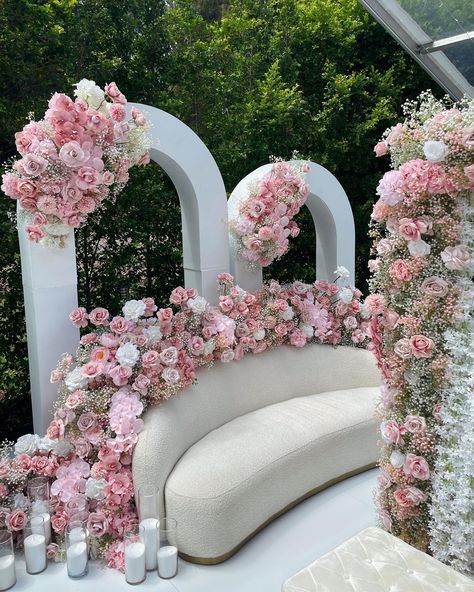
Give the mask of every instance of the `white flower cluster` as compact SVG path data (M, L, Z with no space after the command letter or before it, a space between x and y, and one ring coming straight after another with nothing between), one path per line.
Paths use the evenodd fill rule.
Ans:
M474 391L473 387L474 367L474 286L472 279L474 272L474 265L460 278L458 285L462 292L460 300L463 314L456 327L445 333L446 346L451 358L448 369L450 380L444 393L442 419L438 432L440 443L437 448L438 456L433 483L430 532L431 536L431 548L438 559L453 566L457 570L472 575L474 571ZM474 251L474 207L464 207L463 239L472 254Z

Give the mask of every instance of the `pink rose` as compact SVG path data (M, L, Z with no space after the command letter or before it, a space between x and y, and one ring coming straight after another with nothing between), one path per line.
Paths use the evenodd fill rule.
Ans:
M77 426L80 431L84 432L93 427L97 424L97 420L95 415L91 412L86 412L79 416L77 422Z
M429 296L440 298L445 296L448 292L449 286L448 282L441 278L436 276L432 276L425 279L421 286L421 291L425 294Z
M416 358L428 358L432 356L433 351L434 343L431 339L426 337L423 335L415 335L410 338L410 344L411 350L413 354Z
M56 556L60 551L60 546L55 543L49 543L47 547L47 559L50 560L54 560Z
M176 287L172 292L170 296L170 302L177 305L181 304L185 302L189 299L187 292L184 288L180 287Z
M399 222L399 226L398 231L399 235L407 241L416 241L421 238L421 234L419 229L416 223L412 219L408 218L402 218Z
M306 336L302 330L300 329L295 329L290 335L290 344L296 347L300 348L305 346L306 344Z
M77 172L77 178L76 183L78 188L84 191L89 190L99 184L100 180L100 175L98 171L94 168L89 166L82 166Z
M408 432L415 434L423 434L426 430L426 422L424 418L420 416L408 415L405 420L404 425Z
M89 379L95 378L95 377L99 376L102 372L103 367L101 363L93 361L90 361L81 367L81 372L83 376Z
M403 468L405 474L413 477L420 480L428 480L430 477L430 472L428 464L424 458L411 453L407 453L405 461Z
M126 104L126 99L124 95L120 91L117 86L115 82L111 82L106 85L104 89L105 92L114 103Z
M380 430L382 438L385 442L393 444L402 445L403 443L403 439L402 437L406 430L403 426L398 425L395 420L388 420L381 423Z
M123 386L128 383L128 381L133 372L131 368L127 366L117 365L110 371L109 375L113 382L117 386Z
M140 392L140 394L145 395L150 384L150 379L146 376L142 374L139 374L135 379L135 380L132 386L133 390Z
M442 415L444 407L443 404L438 402L434 405L432 413L436 421L441 422L442 420Z
M143 354L142 359L142 366L145 368L155 368L160 366L160 356L158 352L154 350L149 350Z
M92 452L92 447L89 441L82 437L78 437L73 442L76 455L80 458L85 458Z
M6 484L2 483L0 483L0 498L4 497L3 498L8 496L9 490Z
M59 152L59 157L62 161L67 166L71 168L78 168L84 165L86 161L90 158L90 152L83 150L80 144L76 141L71 141L64 144L61 148Z
M389 150L387 143L388 142L382 141L378 142L374 148L374 150L376 157L379 157L385 155Z
M203 352L204 348L204 341L201 337L197 336L193 336L190 341L189 346L191 351L193 355L199 355Z
M17 161L19 170L25 174L33 177L41 175L46 169L48 164L46 160L42 157L38 155L34 154L27 154L19 161Z
M108 325L109 313L105 308L100 308L100 307L92 310L89 314L89 318L90 322L97 326L101 325L106 326Z
M285 324L283 323L279 323L281 324L277 324L274 328L274 330L278 337L283 337L288 334L288 330Z
M386 309L384 312L383 318L382 320L382 324L390 330L394 330L398 324L400 316L392 309Z
M219 299L219 308L223 311L221 312L227 313L231 311L233 309L234 305L233 299L229 296L220 296Z
M82 328L88 326L88 317L86 309L82 307L78 307L80 308L76 308L70 313L69 318L73 325L78 328Z
M173 317L173 312L171 308L167 308L163 309L160 309L157 313L157 318L159 319L160 323L170 323Z
M470 257L468 249L463 245L459 245L451 247L446 247L441 253L441 257L447 269L454 271L460 271L467 268L470 263Z
M229 349L226 349L228 350L223 351L220 357L221 362L226 363L227 363L231 362L234 358L234 354L233 350Z
M76 408L84 403L86 398L85 392L81 390L76 390L71 393L66 400L65 406L72 410Z
M115 316L110 323L110 329L116 333L121 334L126 333L129 329L129 323L124 317L120 316Z
M45 234L41 227L33 225L27 225L26 228L26 232L29 240L37 242L44 238Z
M26 515L24 511L20 509L15 510L6 516L6 525L8 529L13 532L18 532L23 530L25 526L26 522Z
M394 493L394 497L399 506L407 508L420 505L422 502L426 501L427 497L421 490L413 486L409 486L405 488L401 488L397 489Z
M410 341L406 338L402 338L395 343L394 348L395 353L402 359L408 359L412 354L412 350Z
M62 534L68 523L68 516L64 508L60 508L51 518L51 525L54 531L58 534Z
M47 436L51 439L57 440L63 438L65 429L64 423L60 420L54 419L49 425L47 429Z
M141 127L146 125L146 121L145 117L142 112L135 107L133 107L131 111L132 119L133 117L135 124Z
M108 520L106 516L101 512L92 512L89 516L87 523L87 527L89 531L90 536L97 538L102 537L107 532L108 526Z

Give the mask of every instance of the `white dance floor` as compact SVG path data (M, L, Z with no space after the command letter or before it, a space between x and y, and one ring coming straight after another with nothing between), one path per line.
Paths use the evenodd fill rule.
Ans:
M126 583L122 574L91 564L88 576L78 581L68 579L65 565L50 563L46 571L36 577L26 574L23 563L17 559L17 585L11 590L19 592L27 591L42 592L101 592L152 589L156 592L278 592L285 579L352 536L361 529L374 525L376 521L373 500L377 471L372 470L339 483L303 502L268 526L227 562L213 566L199 566L180 561L178 576L168 581L160 580L155 573L150 573L145 583L132 587Z

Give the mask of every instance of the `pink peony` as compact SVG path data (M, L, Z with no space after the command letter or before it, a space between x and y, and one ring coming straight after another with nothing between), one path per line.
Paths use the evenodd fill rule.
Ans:
M396 205L403 200L404 195L403 190L403 180L399 171L387 171L379 183L377 189L377 193L385 204L392 206Z
M412 273L406 261L402 260L403 259L398 259L390 266L389 273L392 278L399 283L404 282L409 282L412 278Z
M386 306L385 300L383 295L379 294L370 294L365 300L365 304L369 312L373 315L378 315L383 314Z
M412 354L417 358L428 358L432 356L433 352L434 342L429 338L423 335L415 335L410 338L410 346Z
M300 329L295 329L290 335L290 341L291 345L292 345L299 348L304 347L306 344L306 336L302 330Z

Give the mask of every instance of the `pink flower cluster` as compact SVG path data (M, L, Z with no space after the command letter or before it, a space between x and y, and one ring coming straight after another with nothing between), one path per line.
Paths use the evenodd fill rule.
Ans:
M293 219L305 202L309 191L308 187L304 181L304 176L308 170L308 165L304 164L299 167L286 162L277 162L272 167L270 171L259 180L256 187L251 189L249 194L239 205L238 216L230 221L230 232L237 246L236 250L239 257L250 265L267 266L273 261L286 253L289 247L289 237L296 237L299 233L299 227Z
M375 148L377 157L390 152L395 169L386 173L378 186L379 201L374 205L372 230L374 259L369 263L374 275L370 282L371 294L364 302L371 315L370 328L372 350L383 375L380 405L382 452L380 464L382 470L377 497L381 521L384 527L422 550L427 550L429 543L429 509L433 470L437 459L438 429L443 405L442 392L450 378L446 368L448 360L445 347L445 333L456 323L459 297L458 279L472 269L472 254L460 240L463 201L474 188L472 173L472 116L456 108L434 112L427 118L428 107L436 103L432 97L424 98L420 108L407 121L392 128Z
M21 156L3 176L2 189L6 195L18 201L23 211L29 240L40 241L48 235L56 238L67 234L67 228L78 228L103 200L117 195L127 182L130 167L137 164L144 164L149 161L146 123L142 113L132 108L132 118L126 118L126 99L113 82L108 84L103 91L91 81L81 81L77 86L75 101L64 94L55 93L50 100L43 120L30 122L15 136L17 149ZM61 246L65 241L58 239Z

